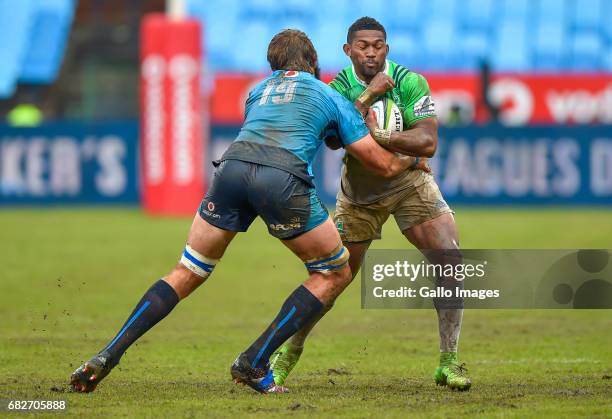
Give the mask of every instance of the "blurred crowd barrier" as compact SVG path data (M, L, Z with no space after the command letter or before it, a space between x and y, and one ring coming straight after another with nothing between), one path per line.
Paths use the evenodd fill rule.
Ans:
M438 153L431 162L435 175L449 204L605 205L612 205L612 130L604 126L549 126L511 128L496 126L441 128ZM27 129L0 127L0 204L62 204L66 203L109 204L138 204L140 198L138 168L138 121L123 122L88 124L66 123L45 124L40 127ZM323 146L315 164L316 181L321 199L328 204L333 204L339 185L342 151L333 152ZM212 170L211 160L219 157L235 137L240 127L231 125L213 125L205 165L209 175Z

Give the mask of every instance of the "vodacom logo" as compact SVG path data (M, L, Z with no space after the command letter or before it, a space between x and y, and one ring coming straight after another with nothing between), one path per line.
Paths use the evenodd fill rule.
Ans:
M534 100L533 95L529 87L523 82L514 78L502 78L492 82L489 97L492 103L496 106L500 108L500 119L502 123L509 126L524 125L528 123L533 113L534 107Z
M169 73L171 80L171 96L172 127L171 132L173 156L173 178L177 183L182 184L191 182L195 174L195 170L192 157L193 151L193 132L196 115L194 115L193 108L194 104L192 100L194 88L197 92L198 86L192 86L193 79L198 75L199 65L195 58L184 54L180 54L171 58L169 65Z
M150 54L143 61L141 69L141 75L144 81L144 98L143 133L145 148L144 164L145 166L144 174L148 182L155 184L160 183L164 177L164 162L165 158L164 153L163 140L165 121L163 94L163 82L166 71L166 64L164 58L157 54Z

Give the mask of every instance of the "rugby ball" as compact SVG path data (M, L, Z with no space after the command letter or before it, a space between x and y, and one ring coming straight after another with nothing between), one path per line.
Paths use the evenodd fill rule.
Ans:
M382 129L390 130L396 132L400 132L404 130L402 112L394 101L390 98L384 97L373 104L370 109L374 114L376 118L378 127ZM421 157L420 162L426 162L427 159ZM406 156L401 153L395 152L397 156ZM408 156L412 159L416 162L416 157Z
M374 112L377 122L379 128L399 132L403 131L403 119L401 111L392 99L384 97L376 102L371 107L371 111Z

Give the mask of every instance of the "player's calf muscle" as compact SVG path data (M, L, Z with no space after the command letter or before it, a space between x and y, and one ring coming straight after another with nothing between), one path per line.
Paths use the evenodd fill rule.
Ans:
M176 266L164 279L176 292L180 299L183 299L204 283L207 278L198 275L186 268L180 261Z
M305 281L304 286L324 304L329 305L333 303L336 298L350 283L352 279L349 266L345 265L341 270L325 274L316 272L311 274L309 278Z

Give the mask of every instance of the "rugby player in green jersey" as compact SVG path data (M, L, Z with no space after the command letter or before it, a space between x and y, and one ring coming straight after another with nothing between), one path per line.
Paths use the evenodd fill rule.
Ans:
M390 179L372 175L357 159L346 153L342 170L341 188L337 196L335 222L343 242L350 252L349 264L354 275L358 272L366 251L373 240L380 239L382 226L389 216L393 215L402 233L414 246L423 251L432 263L439 263L440 251L427 254L426 249L458 251L458 235L453 213L445 201L424 160L434 155L438 140L435 108L427 81L423 76L387 59L389 48L384 27L374 19L365 16L352 24L348 31L347 42L342 48L353 64L336 75L329 85L347 98L365 115L370 105L383 96L391 98L403 113L404 131L398 132L381 129L370 118L368 127L377 142L391 151L415 157L415 167L423 169L406 171ZM434 375L435 383L459 390L468 390L471 385L464 366L458 362L457 352L463 312L463 301L442 301L434 299L438 318L440 341L440 361ZM300 330L280 348L271 360L276 385L282 385L302 353L306 337L317 320Z

